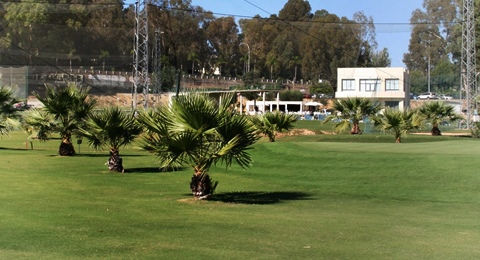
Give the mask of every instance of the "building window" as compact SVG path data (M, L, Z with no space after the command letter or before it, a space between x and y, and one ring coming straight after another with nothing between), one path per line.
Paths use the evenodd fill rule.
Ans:
M355 91L355 80L353 79L343 79L342 82L342 90L345 91Z
M398 91L399 89L399 79L386 79L385 84L386 91Z
M360 82L360 91L373 92L379 90L380 84L380 80L378 79L361 79Z
M393 109L399 109L399 101L385 101L385 107L389 107Z

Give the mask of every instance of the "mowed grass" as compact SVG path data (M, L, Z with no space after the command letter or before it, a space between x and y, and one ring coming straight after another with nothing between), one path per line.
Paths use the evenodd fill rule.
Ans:
M191 170L186 168L176 172L158 172L154 156L133 147L121 151L127 172L122 174L108 172L105 164L109 152L95 152L82 143L79 156L70 158L56 156L59 139L44 143L34 142L34 150L25 149L25 135L17 131L0 140L0 259L477 259L480 255L480 176L478 169L479 139L422 136L406 137L409 142L394 144L391 135L381 142L376 142L382 135L364 135L359 143L357 136L342 135L347 141L323 140L319 136L282 138L274 143L261 141L251 150L254 166L246 171L236 167L226 170L222 165L212 169L211 176L220 183L211 201L192 201L189 189Z

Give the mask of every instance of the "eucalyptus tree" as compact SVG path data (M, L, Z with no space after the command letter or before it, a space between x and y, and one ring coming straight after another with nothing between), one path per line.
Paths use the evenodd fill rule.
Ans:
M187 58L194 52L199 60L206 61L211 55L207 45L207 39L204 30L200 29L202 24L214 19L213 14L205 11L202 7L192 5L191 1L187 0L153 0L148 7L150 20L150 31L152 35L157 30L161 31L161 45L162 67L172 67L178 71L183 68L192 68L191 63L196 61L190 60Z
M242 32L243 40L242 42L248 45L250 50L251 65L250 72L256 74L263 75L267 75L271 72L270 67L272 63L271 59L267 64L267 57L273 47L272 43L280 35L280 24L276 15L271 15L268 19L264 19L258 15L257 15L250 19L240 19L239 23Z
M336 71L338 67L355 67L358 61L359 52L361 41L359 37L357 37L358 29L354 26L354 22L344 17L340 18L336 15L325 12L318 12L319 16L315 15L312 19L313 22L308 30L308 37L303 37L301 42L302 66L302 73L305 78L315 80L322 79L331 82L336 82Z
M311 16L311 7L308 1L300 0L288 0L285 4L283 8L279 11L279 19L291 21L306 20L308 20Z
M419 112L424 115L427 122L431 124L432 128L431 129L431 134L434 136L441 136L441 130L439 129L439 125L444 122L454 121L462 118L455 112L455 108L451 105L449 105L441 101L432 101L430 102L426 102L421 106L418 109Z
M45 95L41 95L37 92L34 92L35 97L43 104L44 108L34 109L25 114L24 118L26 125L39 140L44 141L49 140L54 133L59 135L61 139L61 143L59 147L58 154L62 156L72 156L76 154L72 141L72 137L78 129L84 127L84 121L91 113L96 103L96 100L90 99L88 95L90 88L78 85L69 82L68 86L64 87L53 85L46 85L46 90Z
M379 51L375 51L373 52L371 57L372 61L372 67L390 67L391 65L391 59L387 48L385 48Z
M339 99L334 99L332 108L336 111L330 115L326 117L324 123L331 122L335 122L335 130L338 132L342 132L350 128L350 134L360 134L362 133L359 122L375 115L380 111L382 107L380 103L376 102L371 99L365 98L353 97L355 98Z
M233 94L222 95L220 104L205 93L190 93L173 98L171 105L165 105L140 114L138 120L146 127L141 147L145 150L156 155L162 169L167 169L187 165L191 167L194 172L190 185L190 189L196 198L203 199L210 197L213 193L218 183L211 179L208 172L212 166L218 163L223 163L228 167L235 163L244 168L249 167L252 161L248 151L259 138L256 128L245 115L238 115L232 110Z
M109 68L114 68L120 64L128 64L131 60L130 52L133 47L132 42L134 23L132 19L130 9L124 9L124 1L112 0L105 0L100 2L89 0L93 3L90 5L84 5L88 7L81 14L88 14L87 18L83 20L84 29L83 34L81 39L75 39L82 44L77 44L76 48L82 53L88 54L92 59L96 60L96 66L100 66L104 69ZM78 12L78 5L71 5L72 13Z
M240 55L239 52L239 47L240 43L239 32L237 25L233 17L222 17L206 21L203 25L203 29L205 32L207 40L207 44L210 48L210 53L215 56L213 67L219 67L223 76L236 76L236 71L242 69L237 62Z
M383 132L393 134L396 143L401 143L401 138L411 132L422 128L425 117L420 113L416 110L406 109L402 111L394 108L386 107L382 112L372 117L372 121L373 120L376 127Z
M45 2L31 1L27 2L23 1L9 1L2 4L5 11L5 14L2 20L4 20L2 28L5 32L3 37L6 41L1 44L8 44L7 48L15 48L15 46L19 47L28 52L16 55L15 62L21 64L29 64L33 65L34 60L32 55L27 55L30 53L39 55L41 49L47 42L45 41L48 36L45 32L46 31L44 25L48 22L50 13L54 6Z
M19 114L14 105L20 102L15 96L15 89L10 87L4 86L0 86L0 136L9 134L8 133L12 130L19 125L17 118L19 117Z
M353 25L349 25L354 27L356 32L356 36L359 39L360 43L358 47L358 54L357 67L373 67L373 54L375 53L378 46L376 39L375 28L372 16L368 17L366 16L363 11L359 11L354 14L353 21L356 23Z
M456 0L423 0L423 9L417 9L413 11L410 21L413 25L408 52L404 54L403 60L410 71L422 71L426 78L429 70L433 70L436 66L442 62L448 61L453 64L457 64L461 58L461 40L463 19L461 14L462 6L462 1Z
M108 107L102 110L97 111L87 118L85 122L85 127L78 129L77 134L87 140L90 145L97 149L108 146L110 156L107 162L107 165L110 171L124 172L123 160L120 156L120 148L131 144L134 140L142 131L142 127L136 120L133 114L126 111L118 107Z

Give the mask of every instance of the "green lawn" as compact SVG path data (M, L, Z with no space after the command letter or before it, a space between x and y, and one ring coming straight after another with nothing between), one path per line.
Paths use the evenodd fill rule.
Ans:
M480 139L408 135L403 144L395 144L392 136L376 134L334 136L327 140L322 135L281 138L275 143L260 141L251 152L254 162L253 167L245 171L236 167L226 170L222 166L212 169L211 176L220 183L211 201L193 201L188 186L192 171L187 168L177 172L158 172L154 157L133 147L121 151L126 169L126 174L110 173L104 164L109 152L94 152L83 143L79 156L71 158L56 156L59 139L43 143L35 141L33 150L25 150L25 134L16 132L0 140L0 259L477 259L480 254L480 176L478 172L478 155L480 151Z

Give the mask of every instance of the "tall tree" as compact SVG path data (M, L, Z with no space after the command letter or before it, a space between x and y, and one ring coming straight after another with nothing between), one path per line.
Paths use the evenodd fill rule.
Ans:
M191 62L188 58L189 53L194 52L199 56L201 60L207 60L211 54L208 49L207 43L204 31L200 29L200 25L209 19L213 19L213 14L204 11L201 7L191 5L191 0L154 0L150 6L149 15L151 23L149 24L152 35L151 39L153 39L153 34L157 28L162 32L162 48L161 48L163 60L162 66L166 67L171 66L177 70L186 69L191 68Z
M280 24L276 15L272 15L269 19L263 19L258 15L257 15L251 19L242 19L239 21L242 33L243 33L243 42L249 45L251 56L251 66L250 71L257 72L261 75L267 75L271 72L269 65L267 65L267 57L273 47L272 42L276 39L280 32Z
M236 76L236 70L241 68L237 66L239 65L236 61L240 55L239 52L239 32L237 26L233 17L223 17L214 19L203 24L203 26L207 39L207 44L211 50L211 54L215 56L213 70L215 66L221 68L222 75L229 76Z
M308 37L301 38L302 69L302 73L305 78L317 81L319 79L327 80L332 83L336 82L336 71L338 67L355 67L357 63L359 46L361 45L359 37L352 37L352 35L357 36L354 26L349 26L345 24L353 25L353 22L344 17L340 18L332 14L321 13L322 16L315 16L313 22L308 31Z
M423 5L424 10L416 9L412 14L410 21L414 24L411 35L409 46L409 52L404 55L403 61L411 71L422 71L426 77L429 69L432 70L441 62L447 60L454 64L459 62L461 54L461 18L462 2L457 0L424 0Z
M41 55L42 45L46 44L45 40L47 36L44 25L48 23L49 19L49 15L54 7L50 4L38 1L26 2L20 1L22 2L9 2L3 4L6 12L4 17L5 21L2 29L6 31L4 38L9 43L6 47L17 50L20 48L27 52L15 52L20 55L13 57L21 64L29 64L33 65L34 60L32 55Z
M373 66L373 62L372 57L377 48L378 44L376 40L375 28L372 16L368 17L361 11L355 13L353 19L357 24L353 25L357 32L356 34L360 41L360 45L358 47L358 57L357 66L362 67L369 67Z
M374 51L372 54L372 67L387 67L391 66L391 59L387 48L385 48L380 51Z
M286 4L284 6L279 12L279 14L278 18L282 20L296 21L301 20L306 20L310 18L311 14L311 7L308 1L302 0L288 0Z

